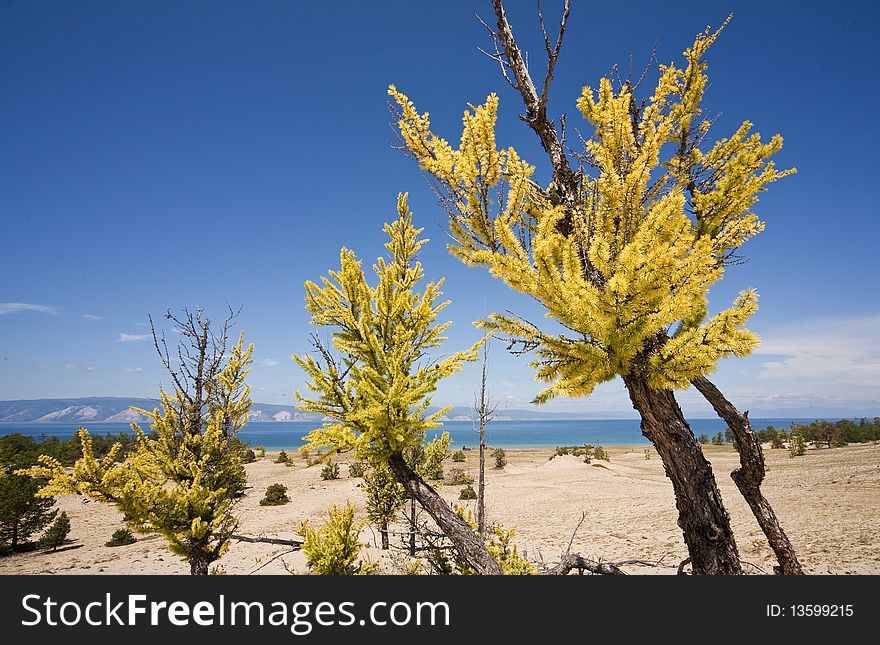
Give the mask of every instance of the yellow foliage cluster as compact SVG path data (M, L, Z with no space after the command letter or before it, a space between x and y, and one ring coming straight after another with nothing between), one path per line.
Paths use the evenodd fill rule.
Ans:
M436 182L450 215L451 253L467 264L483 266L509 286L538 300L565 332L553 335L518 317L496 314L478 324L536 351L536 378L550 386L536 399L543 402L557 395L584 396L599 383L638 371L653 388L680 388L715 369L718 358L749 355L759 339L743 325L756 309L757 293L745 289L729 309L707 318L707 295L741 245L764 228L752 208L768 184L794 171L778 171L769 158L783 146L778 134L765 144L749 122L704 151L702 144L712 124L700 116L707 80L704 54L721 32L705 30L684 53L686 66L661 65L657 85L651 97L639 103L629 82L616 89L610 79L602 78L597 90L585 86L576 106L595 130L583 153L589 169L580 173L575 204L554 199L553 186L542 187L533 180L534 169L511 148L496 149L497 95L466 111L458 149L432 132L428 113L419 113L412 101L392 85L388 92L398 106L400 135L408 150Z
M343 248L340 255L340 269L321 279L321 284L306 282L306 307L312 316L312 325L333 327L332 348L319 347L318 357L307 354L293 356L309 377L308 387L318 397L312 398L296 392L301 409L322 414L330 420L307 436L305 450L328 446L333 451L354 450L356 455L373 463L410 446L422 443L426 430L439 426L438 420L448 409L425 414L438 381L461 369L462 362L476 359L476 348L457 353L436 362L425 361L426 353L446 340L443 334L450 323L435 324L435 320L448 301L438 302L442 281L428 283L420 293L416 288L425 275L416 254L427 240L417 238L422 230L414 228L406 194L400 194L397 203L398 219L384 228L390 239L385 245L389 258L380 257L372 268L378 280L374 286L369 285L360 263L351 250Z
M161 391L161 410L137 410L152 419L151 427L155 435L147 435L136 422L131 425L137 437L135 450L121 463L116 463L121 446L116 443L105 458L95 459L88 431L83 428L79 430L83 453L69 474L59 461L44 455L40 457L40 466L29 470L28 474L49 479L38 494L45 496L79 493L95 500L115 503L138 531L159 533L165 537L172 552L188 560L197 549L213 561L225 552L237 521L231 511L236 496L244 490L245 478L239 447L232 442L235 434L246 423L250 407L250 388L244 384L254 345L243 347L243 334L232 349L228 363L208 389L207 416L192 416L190 406L182 392L171 395ZM198 419L199 427L190 427L191 418Z

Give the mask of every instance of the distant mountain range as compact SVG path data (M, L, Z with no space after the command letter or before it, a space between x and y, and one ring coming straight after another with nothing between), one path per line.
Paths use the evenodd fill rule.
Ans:
M131 406L150 411L159 405L158 399L115 397L87 397L79 398L21 400L0 401L0 423L118 423L147 421L146 416L131 410ZM322 416L312 413L305 413L292 406L258 403L253 403L249 420L259 422L320 421ZM589 417L585 414L542 412L527 410L502 410L494 417L498 420L554 419L581 419ZM474 413L470 407L455 406L444 416L445 420L469 421Z

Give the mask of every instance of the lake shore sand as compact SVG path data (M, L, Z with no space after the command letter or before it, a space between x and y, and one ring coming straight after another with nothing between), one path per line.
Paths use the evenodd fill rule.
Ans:
M554 449L507 449L508 466L497 471L487 454L487 514L490 521L516 530L515 543L532 560L552 565L565 549L584 511L586 518L573 539L572 552L611 562L638 560L661 563L657 566L626 565L621 568L631 574L672 574L688 554L679 529L672 487L654 450L643 446L617 446L609 448L610 460L585 464L580 457L566 456L550 459ZM769 470L763 488L791 540L806 571L813 574L880 574L880 445L866 444L808 451L804 457L789 458L788 451L764 449ZM68 512L72 527L67 548L53 553L28 552L0 558L0 574L187 574L189 566L169 552L160 536L139 536L135 544L111 548L103 545L122 524L121 514L112 506L88 501L78 496L59 497L57 507ZM350 500L357 505L357 518L365 518L364 494L359 485L362 479L349 477L347 459L339 457L340 479L325 481L320 478L321 465L309 466L295 453L292 468L275 462L272 454L247 466L249 489L237 507L242 535L291 538L301 519L320 524L329 506ZM708 445L703 448L713 467L731 521L745 569L750 573L771 573L775 559L759 526L728 475L739 465L734 447ZM235 542L219 563L226 574L286 574L286 569L306 574L305 555L275 545ZM400 549L384 552L378 549L379 533L366 525L360 536L371 558L380 561L380 571L393 573L405 559ZM258 504L268 486L277 482L287 485L290 504L265 508ZM466 463L445 462L446 471L460 467L476 479L478 451L468 450ZM461 486L444 485L438 489L447 500L457 501Z

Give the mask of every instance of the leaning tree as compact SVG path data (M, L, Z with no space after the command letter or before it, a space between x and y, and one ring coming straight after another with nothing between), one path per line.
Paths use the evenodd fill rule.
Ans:
M684 53L684 65L661 65L653 93L639 96L642 79L601 78L598 88L585 87L576 106L594 131L576 153L567 146L564 115L557 124L547 114L549 92L569 16L570 0L565 3L555 43L549 37L539 8L538 14L548 59L542 84L534 82L500 0L493 0L496 27L488 27L495 45L493 57L526 106L522 119L538 137L552 169L552 181L544 187L533 179L534 168L511 147L497 148L495 128L499 100L495 93L465 113L459 147L432 132L427 113L420 113L408 97L391 85L403 148L428 173L449 215L450 252L466 264L486 267L492 275L541 304L560 331L543 328L515 315L492 314L481 326L509 340L514 351L535 353L536 378L549 385L535 400L540 403L558 396L585 397L599 384L620 376L641 419L641 431L655 445L673 485L682 532L695 574L739 574L742 570L734 536L713 473L676 400L674 390L695 386L733 430L743 466L731 475L754 512L785 573L801 573L793 549L759 488L764 475L763 454L748 421L706 377L721 358L748 355L759 340L744 324L757 308L757 293L751 289L743 290L729 308L709 317L707 303L710 288L738 258L739 248L764 227L752 208L768 184L794 171L777 169L769 158L783 146L780 135L764 141L746 121L731 136L709 143L711 123L700 108L707 84L705 54L722 30L702 32Z
M452 543L459 557L481 574L501 574L501 568L471 526L460 517L407 459L409 449L423 444L426 431L440 425L438 420L449 408L427 413L439 381L462 368L462 363L476 359L476 348L453 354L441 360L432 360L431 354L445 339L443 335L450 323L437 323L436 318L449 301L440 301L442 281L428 283L419 291L425 273L416 255L427 240L418 238L421 230L414 228L405 193L398 197L398 219L386 225L388 258L379 257L374 265L375 285L370 285L359 260L351 250L342 248L339 269L322 278L320 284L306 282L306 307L313 325L331 330L333 340L329 346L313 335L314 354L293 356L309 378L308 387L314 394L313 398L297 392L300 408L326 417L324 425L308 434L305 449L325 447L337 452L348 451L376 466L386 466L409 496L418 501Z

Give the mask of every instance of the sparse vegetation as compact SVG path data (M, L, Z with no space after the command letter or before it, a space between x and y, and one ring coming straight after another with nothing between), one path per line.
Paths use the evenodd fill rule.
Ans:
M364 475L364 488L366 493L367 515L368 519L376 524L380 530L382 547L384 550L389 548L388 526L395 518L405 500L405 490L394 478L388 466L380 462L375 465L372 470Z
M280 450L278 455L274 463L279 463L286 464L290 462L290 458L288 454L285 450Z
M789 454L790 458L806 455L806 444L803 437L799 434L792 434L789 444Z
M29 541L30 537L54 520L58 512L52 510L55 500L51 497L37 496L44 482L25 474L2 473L0 477L0 544L5 549L17 550Z
M451 468L446 478L446 482L450 485L454 485L473 484L474 479L467 474L462 468Z
M109 547L115 547L127 545L135 543L137 541L132 531L126 528L122 528L115 531L112 535L110 540L104 544Z
M268 487L264 496L259 503L262 506L274 506L287 504L290 501L287 495L287 487L279 483L275 483Z
M339 465L329 460L324 466L321 471L321 480L335 480L339 478Z
M302 549L306 556L308 565L314 575L355 575L372 573L375 567L371 563L358 560L362 545L359 541L360 526L354 522L354 506L348 503L341 509L334 505L329 511L325 523L318 529L313 528L307 521L300 524L298 531L304 538Z
M462 450L458 450L452 453L452 461L458 463L466 461L466 456L463 449Z
M495 448L491 454L495 461L495 469L503 469L507 465L506 452L500 448Z
M37 548L44 550L50 550L54 551L65 542L66 538L70 531L71 527L68 515L62 511L56 518L37 543Z
M477 498L477 493L473 487L469 484L461 489L459 496L459 500L472 500Z
M359 461L355 461L349 464L349 476L352 477L359 478L363 477L365 473L367 468L366 463Z

